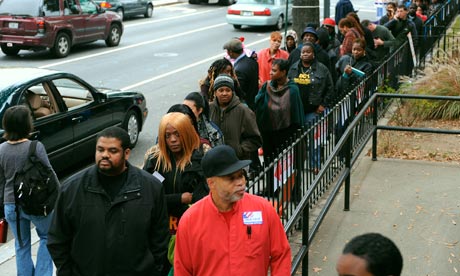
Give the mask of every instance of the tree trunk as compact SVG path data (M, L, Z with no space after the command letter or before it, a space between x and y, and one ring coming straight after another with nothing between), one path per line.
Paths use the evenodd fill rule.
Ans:
M292 13L293 15L293 26L294 31L298 34L298 43L301 43L301 35L303 31L308 24L315 24L315 26L319 26L320 11L319 6L319 0L294 0L293 3Z

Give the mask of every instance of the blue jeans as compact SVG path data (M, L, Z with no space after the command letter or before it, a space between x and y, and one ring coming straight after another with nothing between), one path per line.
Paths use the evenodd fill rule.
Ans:
M321 156L321 148L318 141L315 142L315 138L311 139L310 140L309 144L310 158L310 169L318 169L320 168ZM313 124L315 121L320 119L322 115L315 112L313 112L305 114L304 118L305 124L309 124L309 123ZM315 132L317 131L316 129Z
M52 260L47 248L47 234L51 221L52 213L46 217L42 216L35 216L26 214L19 208L18 210L20 214L20 227L22 243L22 247L20 246L17 234L17 227L16 222L17 218L15 208L16 208L15 204L9 203L11 204L5 204L5 217L10 226L15 238L16 263L17 269L17 276L53 276L53 265ZM30 225L31 221L35 225L37 233L40 239L37 257L36 267L34 267L31 254L31 230Z

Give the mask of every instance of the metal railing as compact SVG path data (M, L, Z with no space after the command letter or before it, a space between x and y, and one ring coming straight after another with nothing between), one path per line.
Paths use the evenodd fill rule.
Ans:
M248 192L265 196L273 205L277 211L288 235L299 228L302 233L301 245L298 251L293 253L291 275L295 274L302 264L302 275L308 275L308 248L318 230L341 186L345 186L345 210L349 210L350 184L351 169L370 138L377 145L377 130L407 130L405 128L378 126L377 121L386 111L393 98L420 98L446 100L452 100L452 97L437 97L394 94L399 84L399 72L404 70L406 55L409 46L406 42L395 51L369 76L358 84L320 119L304 127L283 145L279 145L278 154L271 156L270 161L264 163L262 171L248 185ZM445 30L458 11L458 0L449 0L435 15L423 28L433 33L436 27L443 26L444 30L435 36L425 39L419 53L429 54L440 41ZM413 129L413 131L427 132L432 130ZM376 159L376 150L373 145L372 154ZM450 133L447 131L437 130L441 133Z

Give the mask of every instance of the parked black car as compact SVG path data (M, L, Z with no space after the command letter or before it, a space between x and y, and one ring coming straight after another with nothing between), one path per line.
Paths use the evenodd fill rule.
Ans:
M145 0L95 0L96 3L100 5L100 7L106 10L113 11L119 14L122 19L124 18L136 16L141 15L147 18L153 17L152 16L154 8L153 1Z
M109 126L120 126L129 132L131 146L135 147L140 132L148 114L145 97L141 93L113 90L102 88L97 89L73 74L51 70L34 68L26 68L0 67L0 135L4 134L1 124L4 112L8 107L16 105L25 105L31 109L34 119L34 131L31 135L32 139L38 139L45 145L50 161L56 171L62 171L75 165L94 155L95 151L95 138L98 132Z

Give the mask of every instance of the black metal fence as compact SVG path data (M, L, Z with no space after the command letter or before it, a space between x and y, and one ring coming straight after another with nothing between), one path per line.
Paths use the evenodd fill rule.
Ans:
M271 157L271 162L264 164L262 172L251 181L248 186L249 192L266 196L270 200L277 211L288 235L299 228L302 232L302 244L297 252L293 251L292 276L302 264L302 275L308 275L308 248L319 228L341 186L345 183L345 210L349 210L350 184L350 178L351 168L370 139L377 143L377 130L387 128L383 126L377 126L378 119L383 116L393 97L400 97L393 93L398 89L399 73L404 70L406 55L410 44L406 43L398 49L369 76L361 82L320 119L298 131L289 141L279 147L278 154ZM424 28L429 31L420 52L426 55L431 52L442 37L443 33L458 11L458 0L449 0L436 14L434 19L428 21ZM444 30L432 38L427 36L440 28L439 26L443 26ZM310 213L315 208L315 214Z
M442 7L431 16L424 24L423 29L423 33L419 35L419 52L418 67L423 68L426 62L426 58L432 56L433 50L436 48L441 48L445 51L448 44L446 40L450 37L445 35L450 24L458 13L459 6L460 4L460 0L449 0L444 3Z

